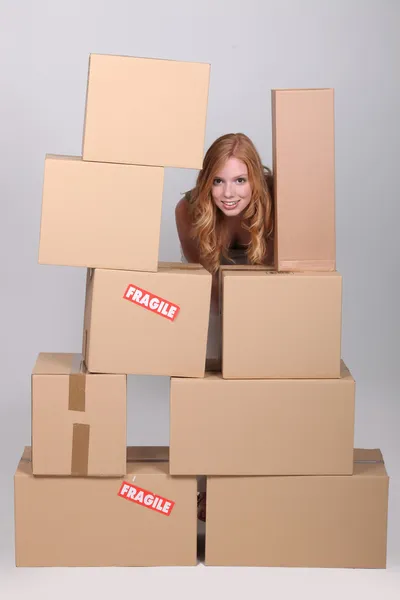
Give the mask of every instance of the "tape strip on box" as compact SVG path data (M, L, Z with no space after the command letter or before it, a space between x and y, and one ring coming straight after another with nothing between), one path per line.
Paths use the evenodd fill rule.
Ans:
M88 472L89 443L90 429L89 424L74 423L73 426L72 451L71 468L71 475L76 476L87 476Z
M76 476L87 476L88 470L90 425L81 423L73 423L72 442L71 475ZM68 409L72 411L81 412L85 412L86 404L86 374L84 368L82 359L80 355L76 355L73 360L69 377L69 392Z

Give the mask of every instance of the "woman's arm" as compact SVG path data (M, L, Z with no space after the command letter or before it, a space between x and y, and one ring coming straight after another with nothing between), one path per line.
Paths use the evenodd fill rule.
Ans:
M183 197L177 204L175 210L175 218L178 235L184 256L191 263L198 263L207 268L203 261L201 260L198 247L195 241L191 238L190 233L192 225L191 217L187 200ZM211 306L214 311L218 311L219 293L219 285L218 273L212 275Z
M184 256L191 263L200 263L200 254L196 242L192 239L190 234L192 225L191 217L187 200L183 197L177 204L175 210L175 216L177 231Z

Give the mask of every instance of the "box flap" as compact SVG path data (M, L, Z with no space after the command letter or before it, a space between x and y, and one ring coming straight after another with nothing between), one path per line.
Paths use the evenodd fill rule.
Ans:
M230 264L228 265L220 265L220 272L225 271L248 271L252 272L263 271L276 271L274 265L268 265L264 264L260 265L247 264L243 265L237 264Z
M82 162L82 158L79 156L66 155L46 154L45 159L48 160L64 160Z
M30 446L25 446L23 453L16 470L15 476L32 476L32 452Z
M142 473L143 474L169 474L169 447L165 446L133 446L127 447L127 467L126 469L127 475Z
M354 378L352 376L350 371L342 359L341 361L340 368L340 378L343 379L347 379L354 382Z
M205 275L211 276L209 272L200 264L196 263L167 262L160 261L158 264L158 272L187 272L196 274L199 273Z
M312 92L319 91L326 91L333 92L335 88L273 88L271 91L272 95L276 94L277 92L282 93L288 92L292 92L296 93L303 92L314 91Z
M127 463L136 462L169 462L169 446L128 446L127 449Z
M356 448L354 451L354 462L361 463L378 463L376 462L382 463L384 462L382 452L378 449L365 449Z
M302 277L300 278L309 277L342 277L338 271L277 271L271 268L266 267L257 270L241 269L224 269L220 272L223 278L230 277L260 277L264 276L285 277Z
M74 373L86 372L86 368L84 364L82 354L78 353L49 353L43 352L38 355L32 374L35 375L67 375Z
M382 453L379 449L364 449L354 448L354 475L379 476L387 476L385 465Z

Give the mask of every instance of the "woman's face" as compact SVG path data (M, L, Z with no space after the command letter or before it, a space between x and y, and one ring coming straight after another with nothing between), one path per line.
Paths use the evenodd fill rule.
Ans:
M249 204L251 199L251 187L249 182L247 166L239 159L231 157L216 174L214 178L211 191L213 199L216 205L225 215L230 217L239 215Z

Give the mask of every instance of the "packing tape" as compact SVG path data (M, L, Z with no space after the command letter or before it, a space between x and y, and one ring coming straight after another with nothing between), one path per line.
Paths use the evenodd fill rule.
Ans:
M89 444L90 430L90 425L81 423L73 423L72 442L71 475L80 476L87 476L88 472ZM86 374L84 371L82 356L78 354L74 356L71 367L71 372L69 376L69 392L68 409L72 411L85 412L86 404Z
M76 476L87 476L88 472L89 445L90 425L79 423L74 423L73 426L72 449L71 470L71 475Z
M80 355L75 355L71 367L71 372L69 376L69 394L68 409L70 410L84 412L85 410L85 398L86 374L82 370L82 359Z
M364 460L360 459L361 460L355 460L354 463L357 464L383 464L384 462L385 461L381 459L377 460L373 460L365 459Z

